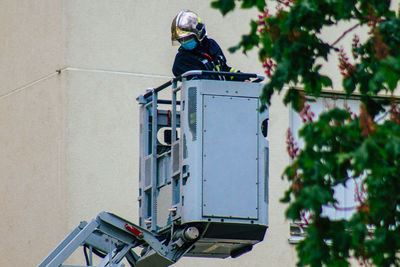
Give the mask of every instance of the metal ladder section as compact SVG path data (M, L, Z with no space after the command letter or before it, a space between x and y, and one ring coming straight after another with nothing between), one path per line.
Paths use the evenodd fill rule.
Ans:
M181 231L174 234L172 241L171 235L161 236L148 231L113 214L105 212L101 212L98 216L89 223L83 222L68 235L49 255L38 267L51 267L68 266L70 267L78 265L62 265L68 258L79 246L83 246L85 252L86 266L93 266L93 253L103 258L98 267L122 267L126 266L121 262L125 257L131 266L138 267L162 267L171 265L181 258L186 252L190 250L199 236L197 229L190 227L185 231ZM143 249L140 256L135 253L132 249L141 245Z

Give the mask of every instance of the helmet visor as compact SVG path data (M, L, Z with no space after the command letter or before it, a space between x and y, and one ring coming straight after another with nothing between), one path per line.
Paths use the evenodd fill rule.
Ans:
M178 27L173 27L171 36L171 40L173 45L177 45L179 44L179 40L184 40L192 36L194 37L195 35L194 33L190 31L184 30Z
M171 26L171 40L173 45L178 44L177 40L185 38L189 36L195 36L198 40L202 39L201 33L206 30L203 30L204 26L198 29L197 27L199 23L199 19L195 13L188 10L182 10L173 20Z
M189 42L196 38L194 34L192 34L178 39L177 40L180 44L184 44Z

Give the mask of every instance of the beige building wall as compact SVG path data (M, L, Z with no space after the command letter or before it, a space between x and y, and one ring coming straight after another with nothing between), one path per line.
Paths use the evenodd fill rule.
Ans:
M178 47L170 46L170 22L181 9L186 8L196 11L206 24L209 37L216 39L224 50L230 65L245 72L263 73L255 50L246 55L241 53L229 54L226 50L239 42L241 35L248 32L250 18L256 19L256 11L242 10L223 17L218 11L210 8L210 1L178 0L161 1L147 0L51 0L23 1L1 0L0 5L0 123L0 162L2 223L0 229L0 266L36 266L82 220L90 220L103 210L115 213L133 222L138 222L138 131L138 106L135 99L149 87L156 87L172 78L171 67ZM293 246L289 244L289 222L284 217L285 207L279 201L287 185L280 177L289 160L286 151L285 137L289 122L289 110L282 105L281 96L275 96L270 113L269 137L270 145L270 197L269 228L263 242L255 246L253 251L235 259L206 259L184 258L175 266L295 266L296 254Z
M55 71L65 66L65 33L63 2L50 0L25 1L1 0L0 5L0 174L0 208L1 212L0 235L0 266L33 266L48 252L50 240L60 240L64 235L67 228L66 199L66 189L67 182L64 170L65 157L64 124L64 91L62 77Z

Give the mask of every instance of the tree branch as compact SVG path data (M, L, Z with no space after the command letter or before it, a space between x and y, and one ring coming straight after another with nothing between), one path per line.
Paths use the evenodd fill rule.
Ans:
M334 210L343 211L352 211L356 209L357 207L358 206L346 207L340 207L336 205L332 205L328 204L325 206L332 208L336 209Z
M344 32L343 33L335 42L330 45L333 47L338 43L349 33L355 29L360 26L360 23L357 23L357 24L353 26Z

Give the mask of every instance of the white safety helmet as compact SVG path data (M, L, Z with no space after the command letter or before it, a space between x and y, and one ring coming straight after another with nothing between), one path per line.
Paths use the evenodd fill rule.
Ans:
M189 10L183 10L173 19L171 27L171 40L173 45L178 45L178 43L184 43L192 38L196 38L199 42L203 40L207 33L206 32L205 26L200 19L197 14Z

